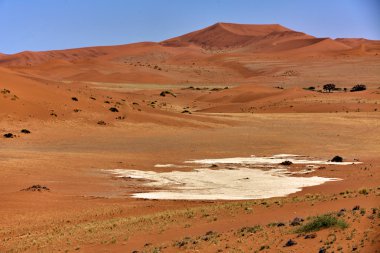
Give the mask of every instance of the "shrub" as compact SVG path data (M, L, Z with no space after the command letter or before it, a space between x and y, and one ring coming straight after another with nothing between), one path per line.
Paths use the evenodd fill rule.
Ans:
M2 94L10 94L10 90L6 89L4 89L0 91Z
M167 91L163 91L160 93L161 94L159 95L165 97L168 93L168 95L172 95L173 97L177 97L176 96L173 92L169 91L165 90Z
M336 88L335 84L333 84L329 83L331 84L326 84L323 86L323 90L330 92Z
M253 234L255 233L263 230L261 226L259 225L254 225L256 226L248 227L243 227L240 229L239 229L237 233L241 236L243 236L247 234Z
M295 231L298 233L305 233L309 232L318 231L322 229L333 227L337 227L343 229L348 227L347 223L343 220L338 219L331 214L326 214L318 216L312 218L312 220Z
M3 135L5 139L6 138L12 138L15 136L11 133L7 133Z
M359 189L358 193L359 191L359 194L368 195L369 193L367 189L365 188L361 188L363 189Z
M27 129L23 129L22 128L21 133L27 134L30 134L31 132Z
M343 162L343 158L339 156L336 156L332 158L331 162Z
M366 90L366 85L362 84L358 84L356 85L353 87L352 87L350 91L353 92L359 91L363 91Z
M119 110L117 108L113 107L112 107L108 109L112 112L119 112Z
M286 161L281 162L280 165L282 165L289 166L293 164L291 161L286 160Z

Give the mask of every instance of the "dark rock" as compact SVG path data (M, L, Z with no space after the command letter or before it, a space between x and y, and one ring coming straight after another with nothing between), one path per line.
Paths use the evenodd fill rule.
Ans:
M285 223L281 222L278 222L277 225L277 227L280 227L285 226Z
M355 205L357 206L354 206L352 210L354 211L359 210L360 210L360 206L359 205Z
M7 133L3 135L5 139L6 138L14 138L15 136L11 133Z
M313 239L317 237L317 234L315 233L311 233L313 234L309 234L305 235L304 239Z
M331 161L332 162L343 162L343 158L339 156L336 156L332 158Z
M78 101L78 98L74 97L70 98L74 101Z
M99 125L107 125L105 124L107 123L102 120L101 120L96 123Z
M22 128L21 133L27 134L30 134L31 132L27 129L23 129Z
M340 217L344 215L346 211L346 209L344 208L340 210L337 214L338 217Z
M285 247L289 247L297 244L298 243L293 240L291 239L290 238L284 246Z
M318 252L319 253L326 253L326 249L324 248L320 248Z
M297 217L293 219L294 220L290 222L290 225L293 226L297 226L301 225L301 224L304 220L304 219Z

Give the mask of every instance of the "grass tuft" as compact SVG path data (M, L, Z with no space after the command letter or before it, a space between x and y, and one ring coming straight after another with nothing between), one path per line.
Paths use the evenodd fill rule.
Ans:
M317 216L315 217L310 221L306 224L296 230L297 233L305 233L309 232L318 231L322 229L333 227L337 227L343 229L348 227L347 223L343 220L337 218L331 214L325 214L323 215Z

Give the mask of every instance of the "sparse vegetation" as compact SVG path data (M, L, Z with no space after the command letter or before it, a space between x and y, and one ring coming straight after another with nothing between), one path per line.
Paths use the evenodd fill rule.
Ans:
M353 86L350 91L350 92L363 91L367 89L366 85L362 84L358 84L354 86Z
M343 229L348 227L347 223L343 220L336 218L334 215L330 214L327 214L323 215L317 216L311 219L311 221L296 230L297 233L305 233L309 232L318 231L322 229L333 227L337 227Z
M48 187L40 185L35 185L31 186L27 188L20 190L23 191L39 191L37 192L46 191L50 191L50 189Z
M238 230L237 234L241 236L245 236L247 234L253 234L257 232L261 231L264 229L259 225L254 225L256 226L248 227L244 227Z
M323 85L323 90L326 91L330 92L336 88L335 84L330 83L328 84Z
M358 193L359 191L359 194L368 195L369 193L367 189L365 188L361 188L363 189L359 189Z

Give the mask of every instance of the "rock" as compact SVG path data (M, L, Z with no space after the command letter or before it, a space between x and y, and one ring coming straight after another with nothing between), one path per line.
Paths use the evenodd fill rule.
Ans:
M22 128L21 133L27 134L30 134L31 132L27 129L23 129Z
M313 234L309 234L305 235L304 239L313 239L317 237L317 234L315 233L311 233Z
M277 227L280 227L285 226L285 223L281 222L278 222L277 225Z
M74 97L70 98L74 101L78 101L78 98Z
M101 120L96 123L99 125L107 125L105 124L107 123L102 120Z
M293 219L294 220L290 222L290 225L293 226L297 226L301 225L301 224L304 220L304 219L297 217Z
M11 133L7 133L3 135L5 139L6 138L14 138L15 136Z
M285 247L289 247L297 244L298 243L293 240L291 239L290 238L284 246Z
M332 158L331 161L332 162L343 162L343 158L339 156L336 156Z
M355 205L357 206L354 206L352 210L354 211L359 210L360 210L360 206L359 205Z
M322 248L319 249L318 253L326 253L326 249L322 247Z
M337 214L338 217L340 217L344 215L346 211L346 209L344 208L340 210Z

